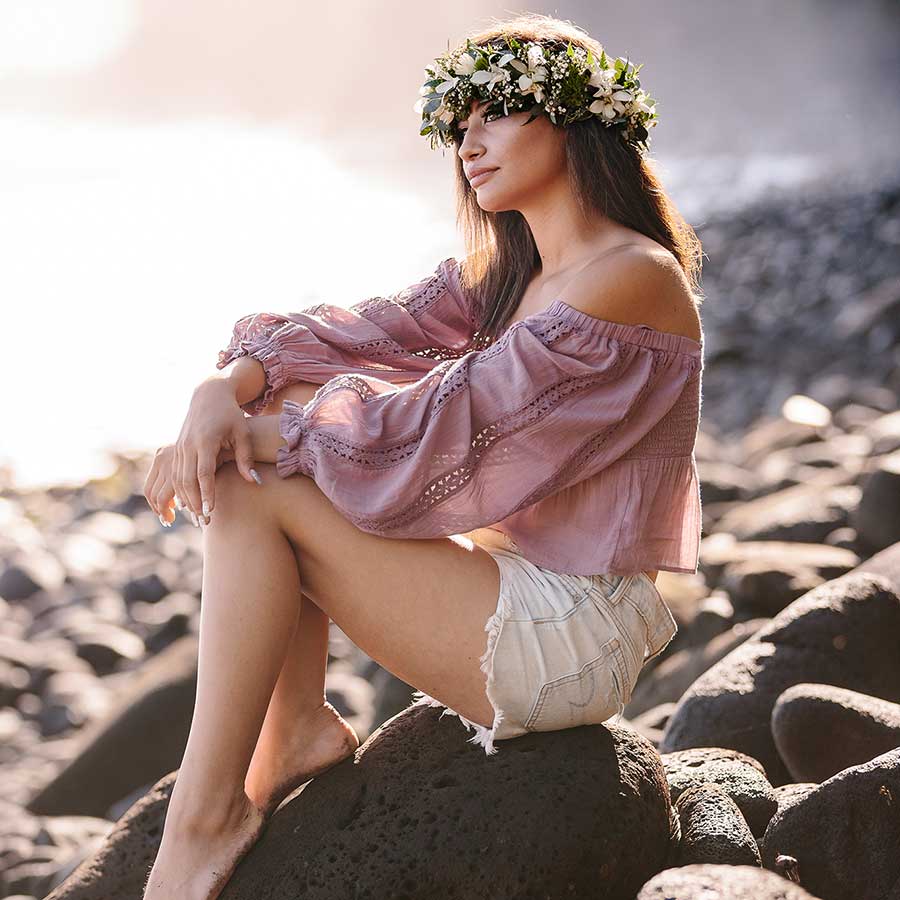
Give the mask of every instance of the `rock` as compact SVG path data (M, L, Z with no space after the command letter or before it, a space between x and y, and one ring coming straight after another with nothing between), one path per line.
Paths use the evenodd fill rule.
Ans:
M159 601L169 593L169 588L156 572L132 579L126 582L122 589L123 596L127 604L142 601L148 603L154 603Z
M179 766L184 752L192 718L196 691L197 637L190 635L173 644L134 673L133 678L106 719L93 726L84 736L80 751L28 804L28 810L35 814L56 815L76 814L105 817L109 807L123 796L144 784L153 782Z
M57 734L69 728L79 728L107 714L111 700L108 687L92 673L70 671L57 673L48 678L43 693L43 706L38 717L41 724L41 734L46 737Z
M701 555L704 570L711 581L717 584L726 577L728 568L745 563L754 563L757 570L767 567L777 570L788 562L791 567L806 570L813 570L821 579L830 580L845 574L860 562L858 555L846 549L830 546L823 543L806 543L794 541L761 540L741 541L726 533L715 533L703 538ZM782 603L774 612L780 611L787 603Z
M307 900L358 896L436 898L595 897L600 885L607 900L631 900L642 884L663 865L669 847L672 812L662 764L654 749L636 733L616 726L600 725L527 735L504 743L502 752L488 758L466 740L467 731L428 706L411 706L384 724L349 758L309 783L274 814L264 835L237 867L223 897L295 900L299 883ZM90 896L139 897L140 880L152 864L174 778L172 773L126 813L93 858L84 862L47 900L73 900Z
M769 821L777 810L778 806L774 790L767 778L763 766L756 760L737 751L715 747L703 747L663 754L661 758L665 768L672 801L676 802L683 792L703 784L713 784L722 789L737 806L754 835L762 835Z
M653 877L641 889L635 900L740 900L819 900L814 895L798 885L775 873L749 865L692 864L684 866L666 869Z
M900 656L897 652L897 635L900 631L900 600L888 578L864 572L848 574L820 586L792 603L768 624L697 679L683 695L667 725L659 750L664 753L695 747L728 747L742 751L762 763L773 787L794 780L778 754L770 728L771 711L778 696L791 685L803 682L830 683L895 702L900 701Z
M139 660L144 656L145 650L144 642L132 632L114 625L95 622L89 626L75 629L70 632L70 638L74 644L76 655L88 662L96 673L102 676L115 671L123 660L134 662Z
M760 479L751 471L728 462L713 459L698 462L698 471L702 485L703 504L733 501L749 498L758 490Z
M853 900L894 897L900 874L900 816L897 811L900 800L900 748L896 748L863 764L843 770L817 786L803 798L776 813L768 825L761 844L763 866L774 869L777 854L785 854L797 860L800 881L808 890L833 900Z
M688 688L705 672L743 643L760 628L769 624L770 618L760 618L737 623L725 632L712 639L704 646L686 648L678 651L661 662L649 673L642 671L637 682L631 699L626 708L626 715L633 717L664 702L677 702Z
M57 590L62 586L65 576L65 571L56 558L49 553L36 549L29 549L26 553L21 555L17 563L6 566L0 573L0 596L9 601L24 601L40 591L50 591Z
M718 529L729 532L744 541L775 540L823 543L829 532L848 523L852 512L860 501L861 489L854 485L840 485L824 486L805 483L795 485L751 501L739 503L719 520Z
M747 560L729 565L718 585L728 592L739 615L754 617L772 617L796 599L826 580L812 567L795 560L791 551L786 551L779 562L763 559Z
M676 811L679 817L681 837L675 860L678 865L709 862L736 865L760 865L760 857L756 841L738 806L722 788L713 783L702 783L686 789L675 802Z
M851 519L851 525L856 528L862 540L874 551L879 551L900 540L900 451L882 458L875 469L870 473L863 486L862 495L859 505Z
M774 740L779 753L795 780L820 783L842 770L863 763L900 745L900 705L859 692L826 684L800 683L792 686L779 695L772 710L771 723Z

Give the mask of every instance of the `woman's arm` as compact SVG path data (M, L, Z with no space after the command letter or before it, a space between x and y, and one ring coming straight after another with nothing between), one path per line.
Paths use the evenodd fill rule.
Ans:
M302 380L322 385L336 375L351 373L368 374L393 383L413 382L445 360L458 358L470 349L476 326L474 311L460 285L457 259L450 257L442 261L432 273L392 295L367 298L347 308L321 303L296 313L259 312L242 317L235 323L229 345L220 352L216 367L220 370L247 356L261 363L265 378L260 385L257 368L239 378L241 385L246 378L246 392L257 391L239 404L251 416L267 413L275 392Z
M263 364L258 360L248 355L235 360L233 364L226 369L217 371L208 377L203 383L208 382L225 383L233 393L237 403L242 406L249 403L259 397L266 387L266 378Z

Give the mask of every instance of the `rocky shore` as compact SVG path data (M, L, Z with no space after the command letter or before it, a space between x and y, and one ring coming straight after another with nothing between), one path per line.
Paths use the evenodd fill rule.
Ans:
M527 898L798 898L894 900L900 896L900 213L900 179L872 184L824 184L773 197L703 222L706 368L697 460L702 482L704 537L697 576L661 574L658 584L680 626L675 640L643 670L621 723L532 735L501 744L496 758L474 751L459 720L410 703L411 688L364 655L332 622L327 696L365 741L357 754L302 788L284 804L221 896L231 898ZM79 486L29 492L4 483L0 497L0 898L139 898L193 712L202 565L199 530L182 517L164 530L140 493L150 458L121 455L114 475Z

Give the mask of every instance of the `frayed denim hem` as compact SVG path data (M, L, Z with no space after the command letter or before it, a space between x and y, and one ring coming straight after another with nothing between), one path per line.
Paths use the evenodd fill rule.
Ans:
M448 714L457 716L467 730L475 729L475 734L466 740L470 743L482 746L488 756L500 752L494 743L497 730L504 718L504 712L498 705L493 695L493 657L505 618L510 614L511 609L502 589L496 612L486 622L484 629L488 636L486 650L480 658L480 668L486 678L486 694L494 710L494 719L490 728L467 719L440 701L421 691L414 691L412 706L445 707L439 719Z

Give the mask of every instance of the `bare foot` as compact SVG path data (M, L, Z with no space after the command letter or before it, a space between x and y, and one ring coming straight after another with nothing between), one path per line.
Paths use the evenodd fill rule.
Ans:
M266 816L247 796L234 812L232 820L214 825L207 822L188 827L180 827L177 822L166 820L162 841L143 893L143 900L213 900L219 896L240 861L258 840L266 826Z
M359 738L352 727L328 701L308 716L290 723L290 733L276 735L264 727L254 753L245 782L245 790L253 802L263 809L267 819L285 798L303 784L326 771L353 754L360 744Z

